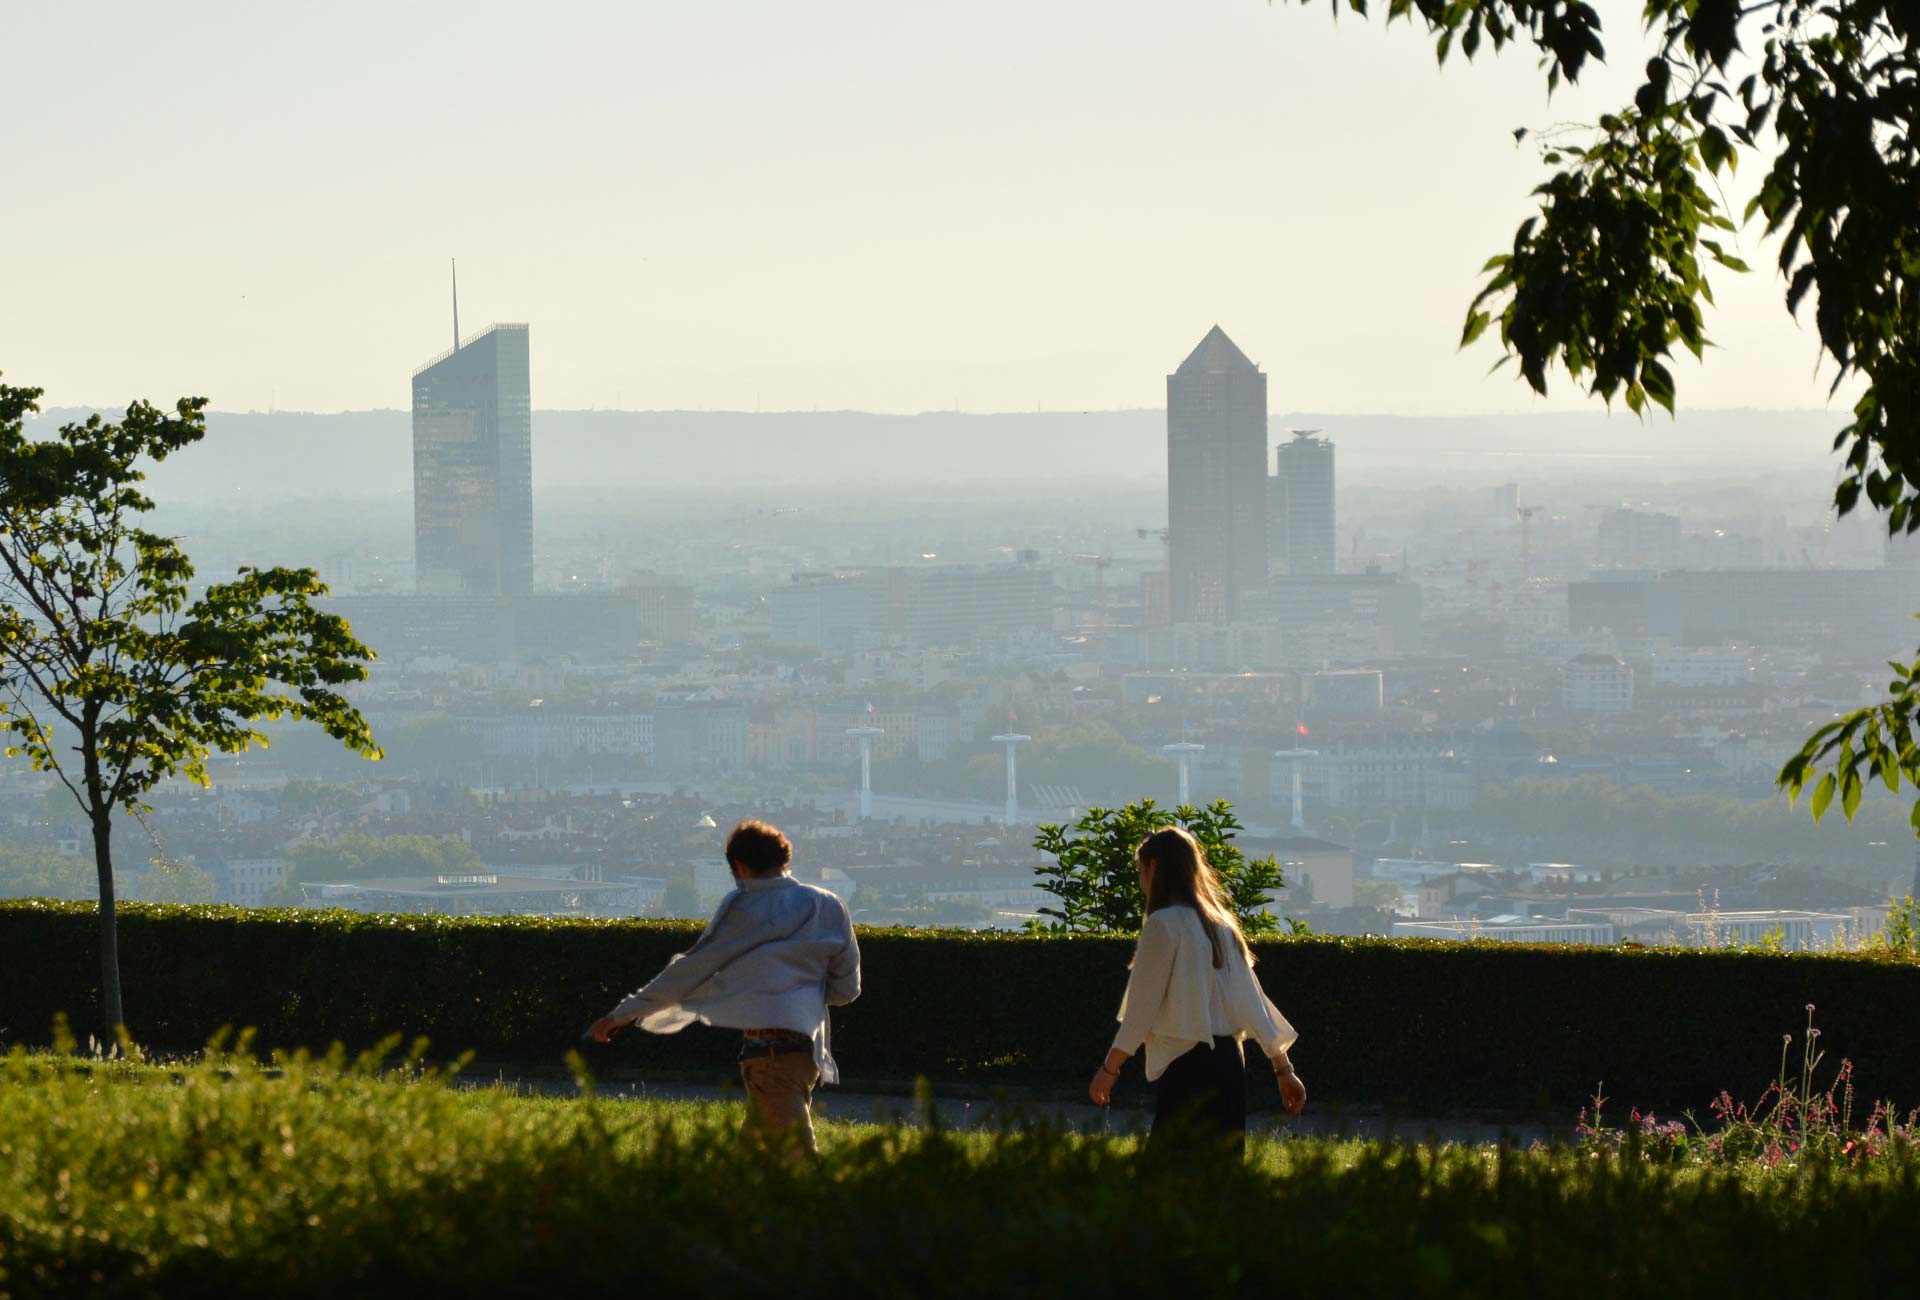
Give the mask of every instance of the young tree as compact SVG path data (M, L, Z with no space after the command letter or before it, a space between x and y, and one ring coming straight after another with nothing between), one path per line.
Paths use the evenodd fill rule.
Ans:
M1633 100L1584 129L1558 129L1542 139L1543 161L1555 170L1536 190L1539 211L1520 225L1509 249L1488 260L1486 284L1465 315L1462 347L1496 324L1504 356L1540 394L1554 362L1604 400L1620 395L1632 411L1675 407L1675 382L1667 366L1676 344L1699 358L1707 344L1701 306L1713 302L1704 265L1747 270L1720 238L1735 228L1719 198L1719 180L1755 153L1767 168L1741 219L1762 218L1765 238L1775 239L1786 308L1794 316L1811 295L1820 347L1834 365L1833 388L1865 381L1833 448L1846 452L1833 503L1843 516L1863 500L1885 513L1891 534L1920 532L1920 143L1914 133L1920 113L1920 12L1910 0L1644 0L1639 15L1654 47ZM1423 21L1440 58L1529 41L1541 51L1549 91L1605 56L1599 13L1578 0L1347 0L1347 9ZM1816 820L1837 799L1850 817L1868 780L1920 785L1920 751L1911 735L1920 704L1919 661L1895 667L1886 700L1826 725L1781 769L1779 783L1796 797L1811 781Z
M310 569L245 569L192 595L193 566L177 542L141 526L155 504L140 491L142 461L160 461L204 437L204 399L182 399L171 414L137 401L118 425L92 417L39 441L24 432L41 390L0 386L0 725L8 734L7 751L56 776L76 800L90 828L99 890L101 1010L109 1029L125 1025L117 947L111 829L115 812L144 810L144 797L156 784L178 775L205 785L207 756L268 743L258 725L280 717L312 722L368 759L380 757L368 725L338 688L364 679L371 654L339 616L316 610L311 599L327 591Z
M1285 884L1282 870L1272 857L1249 860L1231 841L1241 826L1225 799L1203 807L1159 808L1150 798L1117 809L1091 807L1072 828L1049 824L1038 826L1034 846L1052 860L1036 869L1041 887L1061 901L1061 908L1039 908L1042 915L1054 918L1051 929L1081 932L1137 930L1146 907L1133 858L1138 846L1154 831L1177 824L1192 833L1227 890L1230 903L1248 935L1276 932L1280 924L1264 907Z

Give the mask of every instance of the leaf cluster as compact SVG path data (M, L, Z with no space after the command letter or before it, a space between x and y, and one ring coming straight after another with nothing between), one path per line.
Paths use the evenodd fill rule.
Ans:
M1233 844L1234 833L1242 829L1228 801L1218 800L1204 807L1160 808L1149 798L1115 809L1092 807L1071 827L1046 823L1038 827L1034 845L1049 861L1036 869L1041 888L1054 895L1061 906L1039 908L1059 929L1071 932L1124 932L1138 929L1145 906L1133 855L1152 832L1177 825L1192 833L1221 881L1244 931L1251 936L1275 932L1279 921L1264 907L1284 886L1284 872L1272 857L1250 859Z
M1810 810L1816 822L1828 812L1837 799L1844 816L1850 821L1858 810L1867 784L1877 778L1891 793L1899 790L1903 778L1910 784L1920 784L1920 748L1915 742L1913 720L1916 708L1920 708L1920 658L1907 664L1889 660L1893 674L1885 700L1844 715L1819 728L1781 768L1777 781L1795 802L1811 783ZM1914 831L1920 836L1920 803L1916 803L1909 818Z
M162 461L203 438L205 399L182 399L170 414L136 401L117 425L97 416L61 427L52 439L29 438L24 420L38 409L39 390L0 386L0 726L9 736L7 752L59 777L96 821L117 808L138 809L147 790L175 775L205 784L207 756L268 743L259 724L281 718L309 721L370 759L380 756L368 725L341 690L365 678L372 652L354 637L346 620L311 603L327 590L310 568L241 568L232 580L195 587L193 566L179 543L142 523L155 504L142 490L145 463Z
M1542 159L1557 171L1537 189L1539 212L1520 226L1509 250L1487 261L1485 286L1468 311L1461 343L1471 343L1497 322L1504 355L1540 393L1555 362L1598 397L1621 395L1636 413L1651 403L1672 412L1676 393L1667 363L1676 344L1698 357L1705 345L1699 307L1713 301L1702 263L1748 269L1718 236L1735 228L1723 209L1717 178L1734 172L1743 153L1768 153L1767 170L1742 219L1763 218L1765 236L1779 239L1777 261L1790 314L1812 293L1821 348L1835 365L1834 389L1857 377L1867 381L1851 421L1835 435L1848 467L1834 498L1842 514L1864 499L1887 513L1894 532L1920 527L1920 220L1920 144L1920 12L1907 0L1644 0L1641 17L1656 46L1632 100L1566 142L1564 131L1546 137ZM1606 56L1600 15L1587 4L1559 0L1388 0L1385 15L1424 22L1439 60L1527 40L1540 50L1549 92ZM1347 0L1346 8L1365 16L1369 0Z

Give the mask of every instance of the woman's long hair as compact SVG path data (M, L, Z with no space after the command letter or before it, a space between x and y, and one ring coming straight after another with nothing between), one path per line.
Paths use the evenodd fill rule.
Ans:
M1219 877L1208 862L1197 840L1186 829L1175 826L1155 831L1143 841L1136 852L1136 861L1154 868L1147 892L1146 909L1149 915L1163 907L1183 904L1195 908L1211 948L1215 969L1224 966L1223 934L1228 935L1250 967L1254 959Z

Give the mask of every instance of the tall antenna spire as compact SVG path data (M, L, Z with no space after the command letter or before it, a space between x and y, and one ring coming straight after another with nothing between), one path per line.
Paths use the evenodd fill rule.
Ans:
M458 320L457 259L450 259L450 266L452 273L453 348L456 353L459 349L460 343L460 336Z

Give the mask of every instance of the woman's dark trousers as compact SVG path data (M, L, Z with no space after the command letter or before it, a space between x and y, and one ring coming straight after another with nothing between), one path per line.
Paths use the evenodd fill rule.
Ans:
M1149 1150L1168 1151L1191 1144L1211 1146L1236 1157L1245 1154L1247 1089L1245 1064L1238 1045L1232 1037L1215 1037L1211 1043L1200 1042L1171 1062L1156 1082L1154 1118L1148 1141Z

